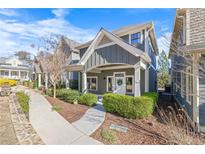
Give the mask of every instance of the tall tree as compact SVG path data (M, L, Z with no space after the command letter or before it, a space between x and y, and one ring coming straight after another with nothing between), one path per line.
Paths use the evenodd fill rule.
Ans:
M16 56L21 60L30 60L31 58L31 54L29 52L25 51L19 51L15 53L15 57Z
M159 56L158 63L159 67L158 80L158 85L160 88L164 88L165 86L169 81L169 63L168 58L165 52L164 53L163 49Z

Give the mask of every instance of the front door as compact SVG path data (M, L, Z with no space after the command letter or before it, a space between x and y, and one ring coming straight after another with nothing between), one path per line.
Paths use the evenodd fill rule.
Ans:
M126 88L125 77L125 73L115 73L115 93L121 94L125 94L126 92Z

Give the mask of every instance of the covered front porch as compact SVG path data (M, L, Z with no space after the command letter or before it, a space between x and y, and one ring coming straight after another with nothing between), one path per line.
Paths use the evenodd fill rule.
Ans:
M74 70L78 69L79 73L79 77L78 81L79 83L78 87L80 92L84 93L89 92L97 94L112 93L131 95L135 96L139 96L145 92L149 92L149 72L147 67L140 62L135 65L122 64L107 64L95 66L85 71L83 71L83 67L77 66L73 66L73 70Z

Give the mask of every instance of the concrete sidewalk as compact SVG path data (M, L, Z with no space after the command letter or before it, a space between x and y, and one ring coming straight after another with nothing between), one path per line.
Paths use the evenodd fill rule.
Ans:
M25 90L30 96L30 121L34 128L45 144L54 145L68 145L72 144L85 145L91 145L102 144L102 143L90 137L74 127L60 115L55 111L52 111L51 108L52 108L48 101L40 94L31 90ZM19 87L18 90L19 90L23 87Z
M101 126L104 121L105 117L105 112L103 106L102 107L102 102L99 100L97 103L97 105L87 110L87 111L82 118L77 121L71 124L77 128L82 132L89 136L90 135L94 132Z

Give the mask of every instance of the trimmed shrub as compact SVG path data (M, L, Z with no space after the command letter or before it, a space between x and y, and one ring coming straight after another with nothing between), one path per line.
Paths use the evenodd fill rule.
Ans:
M23 112L26 114L30 113L29 112L29 99L30 99L28 95L27 95L22 91L18 92L17 91L16 95L18 99L18 100Z
M150 94L147 93L145 96L138 97L134 97L126 95L116 94L105 94L103 97L103 105L106 111L109 112L118 114L122 116L123 117L134 119L139 118L143 118L147 117L153 113L158 95Z
M14 86L18 83L17 82L16 80L8 79L0 79L0 86L2 86L4 84L9 84L10 86Z
M78 100L80 96L80 94L77 90L65 89L58 89L56 92L56 97L67 102L68 102L72 103Z
M146 92L148 93L144 93L142 96L151 98L155 103L158 101L158 97L159 97L158 93L154 92Z
M97 100L97 95L91 93L88 93L81 95L79 99L79 103L82 104L89 106L92 106L96 104L98 99Z
M57 89L56 92L56 97L60 99L69 103L74 103L76 100L77 102L80 96L80 93L76 90L66 89ZM47 96L53 97L53 89L47 89L46 91L46 95L49 95Z

